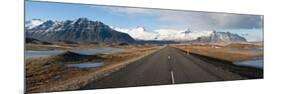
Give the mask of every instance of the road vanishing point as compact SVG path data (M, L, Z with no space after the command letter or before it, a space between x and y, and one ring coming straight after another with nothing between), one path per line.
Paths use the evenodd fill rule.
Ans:
M175 84L182 83L206 82L214 81L235 80L242 79L242 77L237 74L227 71L215 66L200 59L192 55L183 52L176 48L170 46L166 46L158 51L139 60L129 65L124 68L105 77L90 83L80 89L99 89L106 88L129 87L137 86L160 85Z

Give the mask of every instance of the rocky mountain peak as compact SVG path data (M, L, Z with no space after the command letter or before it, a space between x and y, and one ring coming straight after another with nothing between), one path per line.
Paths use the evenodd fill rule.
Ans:
M27 30L26 35L27 37L46 41L64 41L83 42L99 42L118 43L124 42L129 43L133 43L134 39L126 33L122 33L110 28L109 26L104 24L104 23L97 21L92 21L86 18L79 18L76 20L68 20L59 22L55 21L49 20L36 27Z
M239 34L235 34L228 32L218 32L214 30L213 30L211 35L207 36L198 37L196 40L193 41L200 42L247 42L247 41L244 37L237 35Z

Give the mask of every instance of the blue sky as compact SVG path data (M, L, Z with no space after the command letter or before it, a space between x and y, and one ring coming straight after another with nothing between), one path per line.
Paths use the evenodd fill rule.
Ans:
M79 18L80 17L85 17L92 20L97 20L102 22L108 25L112 26L128 28L136 27L141 25L147 28L154 29L153 27L157 27L156 24L160 24L156 17L157 16L147 15L143 15L145 16L139 15L140 16L130 17L126 16L126 14L118 13L113 13L110 8L106 7L89 5L73 4L52 3L42 2L27 2L26 5L26 12L25 14L26 20L36 19L49 20L60 20L58 21L67 20L74 20Z
M111 26L125 28L133 28L138 26L142 26L151 31L158 29L176 29L180 30L188 28L192 30L196 30L233 29L257 29L262 30L262 20L263 20L262 16L252 15L243 15L220 13L211 13L203 12L183 11L165 10L147 9L135 8L119 7L115 7L101 6L78 4L70 4L43 2L38 2L26 1L26 11L25 16L27 20L33 19L52 20L72 20L76 19L80 17L85 17L92 20L97 20ZM236 32L240 32L239 30Z

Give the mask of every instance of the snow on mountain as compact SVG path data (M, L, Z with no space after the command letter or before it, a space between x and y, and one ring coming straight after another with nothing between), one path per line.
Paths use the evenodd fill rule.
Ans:
M161 40L169 40L184 41L188 41L197 39L199 37L204 36L208 36L213 32L211 31L197 31L181 30L165 29L160 29L155 31L158 32L159 36L158 34L159 37L156 39Z
M125 28L111 27L114 29L118 31L123 32L128 34L134 38L140 40L168 40L183 41L194 40L198 38L199 37L204 36L208 36L213 32L211 31L190 31L188 32L184 30L166 29L159 29L152 31L148 31L143 27L130 28L130 29Z
M40 25L45 22L40 19L33 19L25 22L25 27L28 29L30 29Z
M158 34L156 32L146 31L147 30L143 27L139 27L127 29L127 28L112 27L113 29L121 32L126 33L133 37L134 39L141 40L154 40L154 39Z
M158 34L155 39L158 40L176 40L177 41L182 40L183 36L184 38L183 34L180 33L184 31L181 30L167 29L159 29L154 31L158 33Z
M242 37L237 34L232 33L228 32L218 32L214 31L209 35L211 36L203 36L199 37L195 40L193 41L198 42L207 42L211 43L210 42L214 43L225 42L247 42L247 40L243 37Z
M213 42L219 42L223 41L227 42L234 41L247 41L247 40L243 38L246 36L253 37L248 35L241 36L237 34L229 32L223 32L225 31L220 32L212 31L194 31L186 30L166 29L158 29L150 31L147 30L143 27L139 26L135 28L129 28L111 27L113 26L107 27L108 26L102 24L102 22L94 21L88 21L88 19L84 18L80 18L74 21L70 20L62 21L61 22L49 20L45 22L39 19L34 19L30 21L29 20L26 24L27 31L32 31L32 33L28 33L28 35L38 35L36 36L37 38L39 34L40 35L48 37L53 37L59 33L56 32L69 31L74 31L81 32L81 34L85 34L82 32L87 32L92 29L97 25L101 27L102 28L110 28L114 30L128 34L128 35L137 40L157 40L162 41L160 40L173 41L186 41Z
M27 28L25 33L27 38L31 38L38 39L46 41L65 41L78 42L85 43L94 42L115 43L132 43L136 41L132 38L132 37L125 33L119 32L115 30L114 30L107 25L99 21L93 21L86 18L79 18L76 20L54 21L50 20L46 21L43 23L35 27L28 29Z
M212 31L194 31L186 34L187 37L185 38L189 38L186 40L194 40L198 38L199 37L205 36L209 36L214 32Z

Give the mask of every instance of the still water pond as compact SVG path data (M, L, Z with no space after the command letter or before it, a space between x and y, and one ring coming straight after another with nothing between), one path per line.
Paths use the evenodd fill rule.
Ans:
M85 63L73 64L69 64L65 66L70 67L75 67L84 69L87 68L85 69L90 68L95 68L100 67L104 65L104 62L83 62Z
M253 67L263 69L263 65L264 65L263 61L263 57L259 57L249 60L241 61L233 63L236 65L243 66Z
M26 58L33 57L42 57L52 55L58 54L64 52L63 50L56 50L42 51L38 51L28 50L26 51L25 52L25 56Z

